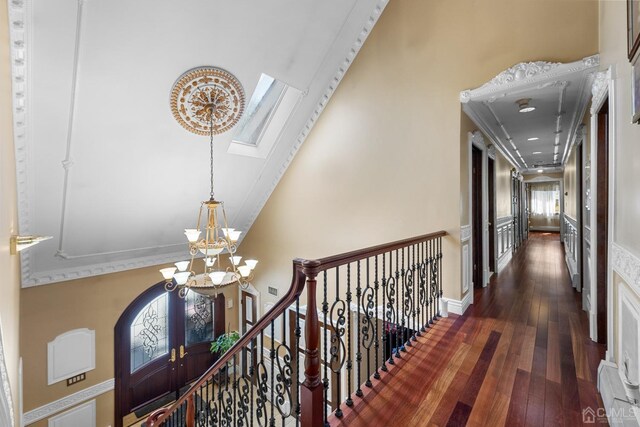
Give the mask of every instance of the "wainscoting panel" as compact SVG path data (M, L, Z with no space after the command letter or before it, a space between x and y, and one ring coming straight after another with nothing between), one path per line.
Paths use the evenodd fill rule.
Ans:
M68 411L55 416L48 420L48 427L96 427L96 400L92 400Z
M580 278L580 272L577 263L577 247L578 241L577 223L576 219L564 214L564 234L565 260L571 277L573 288L578 285Z
M513 251L513 236L514 228L512 216L505 216L497 219L496 223L497 237L497 242L498 272L502 271L511 259Z
M471 225L466 225L461 227L462 263L461 261L462 269L462 292L465 293L470 289L471 273L470 269L472 264L471 259L472 254L471 247Z

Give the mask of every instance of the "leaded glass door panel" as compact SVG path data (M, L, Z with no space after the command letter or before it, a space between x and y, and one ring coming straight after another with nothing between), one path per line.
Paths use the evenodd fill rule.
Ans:
M115 372L115 427L123 426L123 418L134 412L139 418L155 409L166 405L175 400L183 389L203 374L215 361L216 356L210 353L210 342L225 331L225 300L222 294L213 299L191 292L183 299L179 297L177 292L167 292L163 281L144 292L127 307L118 321L114 330Z

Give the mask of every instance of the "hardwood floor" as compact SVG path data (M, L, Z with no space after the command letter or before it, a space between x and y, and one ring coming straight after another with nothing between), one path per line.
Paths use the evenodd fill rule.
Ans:
M400 361L369 388L361 399L354 396L354 406L350 409L343 405L344 415L342 419L330 418L331 425L368 426L528 426L583 425L582 410L603 406L595 385L597 366L604 355L605 347L589 340L586 313L581 310L580 295L571 286L558 234L532 233L523 247L519 249L508 266L486 288L474 290L474 303L462 317L453 315L438 321L425 337L418 337L420 345L410 348Z

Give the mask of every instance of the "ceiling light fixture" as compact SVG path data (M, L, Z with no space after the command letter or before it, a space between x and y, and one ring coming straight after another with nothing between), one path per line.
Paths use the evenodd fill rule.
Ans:
M532 100L529 98L523 98L525 99L520 99L516 101L517 106L518 105L520 114L521 113L526 113L534 111L537 108L532 106L528 103Z
M542 173L543 171L543 169L538 169L537 171L538 173Z
M536 152L531 153L535 155L536 154L541 154L541 152L540 151L536 151Z
M14 235L10 237L10 254L14 255L26 248L33 246L43 241L47 240L52 239L52 236L38 236L30 235L26 236Z
M529 141L536 141L540 139L537 137L532 137L527 139Z
M171 96L171 105L174 115L180 124L188 130L196 134L209 136L210 150L210 190L209 199L201 203L196 226L192 229L185 229L184 233L187 238L191 260L176 262L174 267L162 268L160 272L165 280L165 287L169 292L179 287L179 295L184 298L190 290L205 295L211 296L217 294L221 287L237 283L244 289L249 285L257 260L245 260L245 265L240 265L242 257L237 255L237 244L241 231L229 228L223 202L215 199L214 190L214 151L213 146L214 134L223 133L237 123L244 110L244 91L238 80L231 74L221 69L210 67L203 67L186 72L174 85ZM225 269L222 264L221 254L226 251L230 265ZM195 261L197 255L202 255L202 261L196 268Z

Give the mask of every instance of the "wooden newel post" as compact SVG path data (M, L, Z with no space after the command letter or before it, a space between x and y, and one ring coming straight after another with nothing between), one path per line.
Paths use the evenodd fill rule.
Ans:
M305 329L305 339L306 343L305 354L305 379L301 387L301 423L302 427L319 427L323 426L323 387L320 376L320 329L317 311L316 288L317 283L316 281L317 271L312 267L317 267L317 264L305 263L305 267L304 272L306 276L307 303Z
M190 394L187 400L186 416L185 414L186 422L186 427L195 427L195 408L193 394Z

